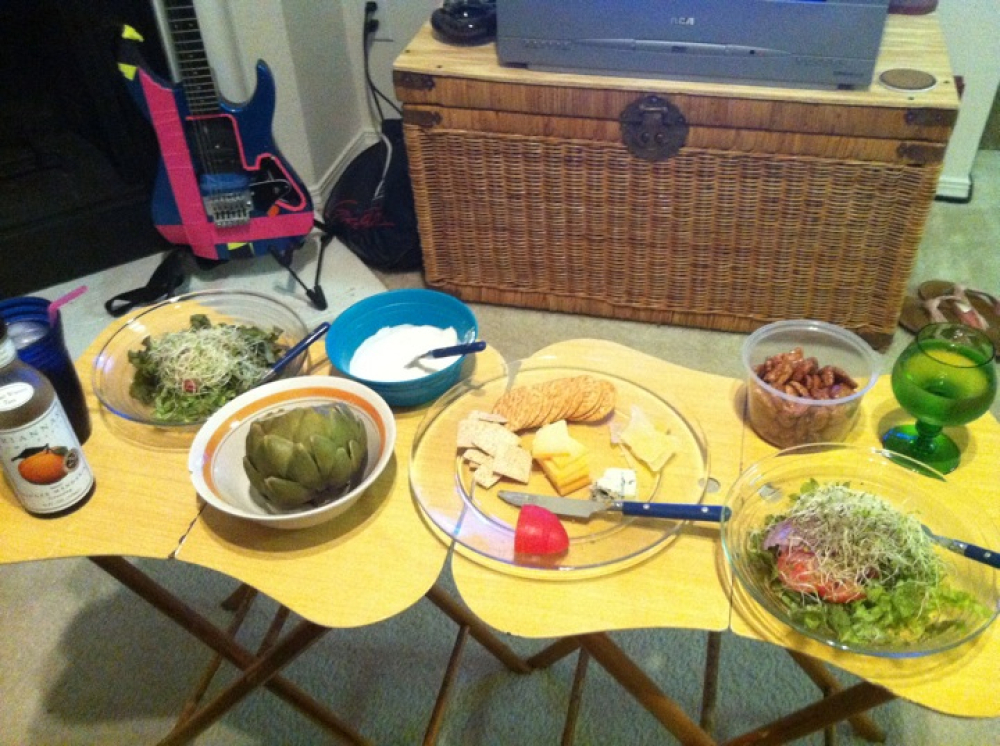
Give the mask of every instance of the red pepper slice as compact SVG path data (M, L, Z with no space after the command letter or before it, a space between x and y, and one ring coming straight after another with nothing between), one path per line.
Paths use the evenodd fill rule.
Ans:
M514 541L514 546L516 554L543 555L554 555L566 552L569 547L569 539L567 531L554 513L540 506L528 504L521 507L516 526Z
M860 584L852 580L822 580L817 564L817 558L813 552L801 548L789 549L779 550L776 560L776 565L779 578L784 585L791 590L806 594L815 595L825 601L832 603L848 603L865 597L865 591Z

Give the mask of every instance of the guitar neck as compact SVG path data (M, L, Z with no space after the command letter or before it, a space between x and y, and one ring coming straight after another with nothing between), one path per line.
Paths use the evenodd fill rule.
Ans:
M201 115L219 113L219 96L211 70L197 18L193 0L162 0L166 23L166 28L173 50L185 97L192 114Z

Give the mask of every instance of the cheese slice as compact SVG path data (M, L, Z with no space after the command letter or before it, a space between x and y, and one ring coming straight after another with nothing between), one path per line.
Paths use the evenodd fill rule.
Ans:
M590 483L590 477L588 472L576 478L555 484L558 493L563 496L588 486Z
M561 470L556 470L552 468L546 468L543 463L543 470L552 485L561 496L586 486L590 484L590 474L586 464L571 469Z
M633 406L631 419L620 435L622 441L636 457L642 461L653 471L659 471L677 450L678 443L676 438L658 430L639 407Z
M589 455L586 451L576 456L570 456L565 454L537 459L545 475L560 495L566 494L590 483Z
M536 460L545 457L560 455L573 455L581 452L585 447L570 436L566 420L559 420L539 428L534 437L531 448L532 455Z

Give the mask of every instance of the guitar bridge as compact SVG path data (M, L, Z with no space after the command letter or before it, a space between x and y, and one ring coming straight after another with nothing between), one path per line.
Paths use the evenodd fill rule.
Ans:
M206 211L217 227L224 228L239 226L249 223L253 206L251 193L248 189L214 194L203 199Z

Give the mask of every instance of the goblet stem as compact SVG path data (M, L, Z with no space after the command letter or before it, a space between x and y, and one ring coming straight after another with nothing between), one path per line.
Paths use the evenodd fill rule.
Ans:
M911 451L911 455L920 460L926 460L937 452L940 447L940 442L937 438L941 434L943 427L929 424L917 419L914 426L916 431L916 437L912 442Z
M882 438L883 446L892 451L903 454L934 468L941 473L949 473L959 466L960 452L956 443L942 432L942 427L927 424L918 420L914 425L901 425L893 428L885 433Z

